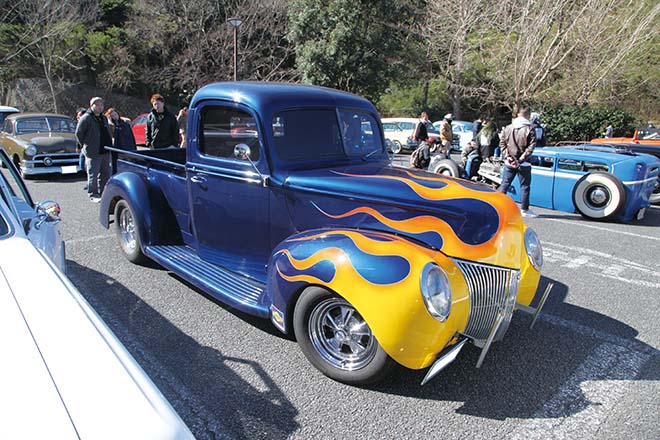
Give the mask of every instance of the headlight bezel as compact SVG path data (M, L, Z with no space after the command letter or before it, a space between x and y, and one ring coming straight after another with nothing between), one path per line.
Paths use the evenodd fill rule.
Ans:
M544 262L541 242L533 229L528 227L525 231L524 236L524 242L527 255L529 260L532 265L537 271L541 271Z
M32 144L28 144L25 149L24 151L24 155L28 156L33 157L38 154L38 150L36 146Z
M452 296L451 285L447 274L445 270L433 262L429 262L424 267L420 276L420 290L427 310L433 318L441 322L446 322L451 312L452 300ZM442 287L438 290L432 291L429 283L430 277L436 277Z

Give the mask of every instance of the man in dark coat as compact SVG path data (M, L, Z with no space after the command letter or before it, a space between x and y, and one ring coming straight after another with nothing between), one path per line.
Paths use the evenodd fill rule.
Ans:
M148 116L146 126L146 146L151 149L155 149L173 147L179 147L179 129L176 117L165 107L163 95L155 94L151 98L152 110Z
M109 154L104 148L112 146L112 140L107 120L103 114L104 102L102 98L95 97L90 100L90 107L78 122L75 133L78 144L82 146L82 150L84 154L86 167L88 178L88 193L92 202L97 203L101 201L100 197L105 185L109 178L110 172Z

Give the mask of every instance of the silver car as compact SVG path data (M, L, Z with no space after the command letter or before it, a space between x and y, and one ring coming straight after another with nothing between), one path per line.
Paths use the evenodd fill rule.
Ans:
M192 434L146 374L64 274L64 248L56 226L59 221L59 206L53 202L34 204L27 189L6 153L0 148L0 264L0 333L2 337L0 371L0 439L192 439Z

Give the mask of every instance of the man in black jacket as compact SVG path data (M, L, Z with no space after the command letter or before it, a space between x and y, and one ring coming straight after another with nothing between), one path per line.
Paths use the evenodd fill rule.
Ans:
M82 151L86 159L86 167L88 178L88 191L91 201L95 203L101 202L100 196L109 177L110 171L109 155L104 148L112 146L112 141L108 126L108 122L102 113L104 108L104 100L100 97L95 97L90 100L90 107L79 120L75 132L78 144L82 147Z
M178 147L179 143L179 127L175 116L165 107L163 95L155 94L151 98L152 110L148 116L146 126L146 146L151 149L155 149L173 147Z

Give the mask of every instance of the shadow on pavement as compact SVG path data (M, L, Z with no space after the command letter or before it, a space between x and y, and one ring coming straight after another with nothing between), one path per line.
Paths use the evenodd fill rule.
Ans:
M196 340L184 333L131 291L103 273L82 266L73 261L67 260L67 273L88 301L116 334L121 336L122 342L160 389L192 431L197 438L216 438L220 431L222 437L245 439L262 438L286 438L300 427L294 419L299 413L258 362L226 356L217 349L199 344ZM235 371L247 371L249 377L259 379L248 382ZM215 431L209 427L220 424Z
M427 370L414 371L401 368L400 373L388 378L385 382L371 386L372 391L423 399L463 402L457 413L499 420L514 418L528 419L569 417L584 410L593 404L584 394L580 385L585 382L609 380L660 380L660 369L640 368L637 374L626 376L625 359L621 360L621 368L615 367L607 370L595 368L590 370L584 367L599 359L594 353L605 345L623 353L643 354L643 358L657 359L660 351L635 339L638 333L634 328L605 315L564 302L568 291L568 286L543 277L539 289L544 289L548 282L554 282L555 286L544 308L547 317L539 320L530 331L531 316L517 312L503 341L493 344L480 370L475 367L481 350L468 344L455 362L424 386L419 386ZM559 393L567 396L567 400L561 398L550 409L543 407ZM605 332L611 341L601 338ZM591 335L589 327L596 330ZM625 346L616 345L625 341Z

